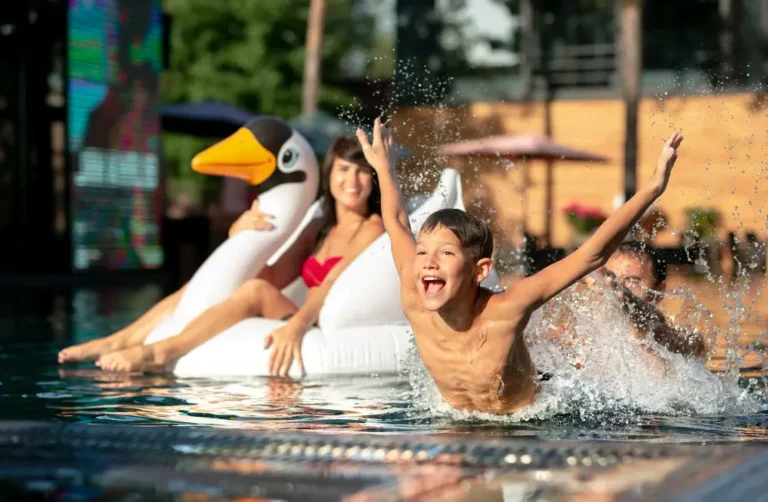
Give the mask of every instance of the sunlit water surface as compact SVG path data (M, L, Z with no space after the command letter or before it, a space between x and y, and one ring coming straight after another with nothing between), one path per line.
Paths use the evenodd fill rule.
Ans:
M310 378L302 382L262 378L182 379L171 376L131 376L100 371L91 364L60 367L55 362L55 354L70 341L56 341L57 324L65 323L75 342L106 334L138 316L157 297L144 291L126 297L134 300L113 301L111 309L95 308L110 297L89 291L70 299L75 307L69 312L40 317L6 316L0 346L0 420L40 420L112 424L194 426L264 430L312 430L325 433L408 433L421 434L462 433L486 436L517 436L556 439L641 441L648 442L711 442L760 441L768 439L768 422L761 384L745 380L726 382L724 391L712 388L712 393L729 398L706 412L687 407L648 409L639 401L616 402L588 393L569 400L564 397L579 390L573 375L564 375L542 385L542 392L549 404L560 403L561 409L549 407L542 413L499 420L446 412L430 393L430 382L425 380L417 356L412 353L407 365L411 373L394 376L361 376L342 378ZM712 385L717 379L705 380L695 390L706 391L701 385ZM594 390L594 381L581 387ZM607 381L606 388L622 387ZM680 395L692 390L681 388Z

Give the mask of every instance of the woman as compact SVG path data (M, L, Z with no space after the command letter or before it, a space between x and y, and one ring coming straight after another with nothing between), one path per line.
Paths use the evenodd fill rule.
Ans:
M341 137L331 145L323 166L322 183L324 217L310 223L294 244L274 266L265 268L257 277L246 282L227 300L208 309L194 320L178 335L149 345L142 344L154 327L173 312L181 297L184 287L160 302L132 325L106 338L67 348L59 352L59 362L94 360L101 369L119 371L160 371L193 349L240 321L249 317L261 317L288 320L287 324L265 337L265 348L273 347L269 362L271 374L285 376L295 359L303 373L301 345L304 334L316 323L326 297L336 279L355 258L384 232L380 211L380 196L376 174L367 163L357 138ZM256 201L231 227L230 236L244 230L270 230L269 215L260 212ZM309 288L305 304L300 307L281 294L281 290L301 275Z

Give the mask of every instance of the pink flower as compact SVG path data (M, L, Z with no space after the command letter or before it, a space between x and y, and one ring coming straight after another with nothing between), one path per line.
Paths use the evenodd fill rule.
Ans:
M564 207L563 210L566 213L575 213L578 209L579 208L578 204L574 203L570 203L570 204Z
M600 208L594 207L584 209L583 217L586 217L600 220L601 219L605 219L605 216Z
M588 206L582 205L576 202L572 202L563 208L563 211L568 214L572 214L577 217L582 218L604 219L606 217L601 208L594 206Z
M567 216L568 222L577 233L585 235L591 233L605 221L607 217L599 207L582 205L576 202L572 202L564 207L563 210Z

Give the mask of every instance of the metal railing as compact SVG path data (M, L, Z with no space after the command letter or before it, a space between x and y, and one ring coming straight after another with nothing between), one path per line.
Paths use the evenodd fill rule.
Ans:
M549 58L545 60L541 51L535 51L532 56L533 73L549 79L551 85L558 86L589 87L610 85L612 77L618 72L617 51L616 45L612 43L601 43L599 44L557 45L553 48Z

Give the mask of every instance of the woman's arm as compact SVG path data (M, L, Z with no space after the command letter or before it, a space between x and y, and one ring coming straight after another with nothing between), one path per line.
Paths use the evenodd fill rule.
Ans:
M301 323L307 328L316 323L325 300L330 290L337 279L352 262L380 236L384 233L384 227L381 218L372 215L363 225L340 260L328 274L320 285L309 290L306 302L292 318Z
M228 235L229 238L244 230L257 230L261 231L272 230L275 226L270 222L272 216L259 210L259 200L255 198L250 209L245 211L232 225L229 230Z
M377 216L372 216L364 224L351 243L340 261L333 268L320 285L309 290L305 303L291 318L285 325L269 334L265 339L265 350L274 344L269 363L270 373L274 375L287 376L293 362L295 359L303 375L304 371L303 362L301 352L301 342L305 333L317 322L325 300L330 290L337 279L350 264L374 241L383 234L384 228L381 219Z

